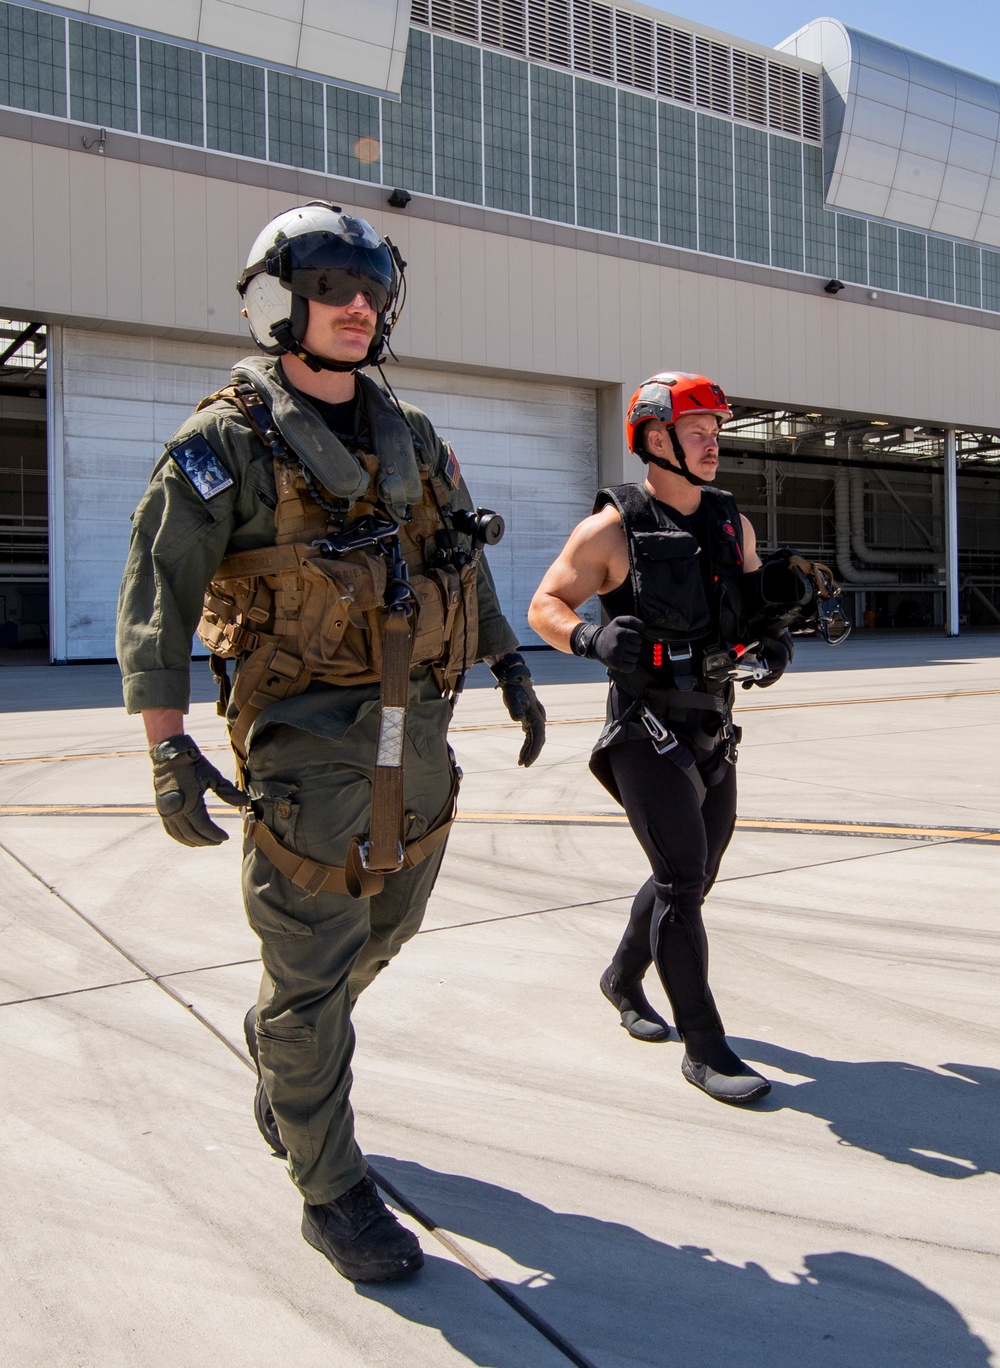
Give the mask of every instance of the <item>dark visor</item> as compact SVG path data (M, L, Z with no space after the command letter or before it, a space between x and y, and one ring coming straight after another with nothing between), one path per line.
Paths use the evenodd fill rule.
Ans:
M389 292L383 281L342 269L332 268L293 268L289 279L283 281L294 294L326 304L342 307L352 302L358 293L362 293L376 314L382 313L388 302Z

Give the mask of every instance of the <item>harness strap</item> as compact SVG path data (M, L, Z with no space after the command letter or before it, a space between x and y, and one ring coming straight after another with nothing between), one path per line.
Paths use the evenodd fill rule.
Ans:
M272 864L294 884L311 896L326 893L345 894L358 900L381 892L384 886L384 873L366 867L359 859L359 841L352 841L344 867L331 866L302 856L280 841L265 823L249 814L245 822L245 833ZM414 868L445 843L455 819L460 772L456 770L448 800L435 822L423 836L408 843L402 853L401 868Z
M304 560L316 558L320 550L304 543L287 543L240 552L235 552L224 557L212 579L218 581L237 580L296 572Z
M404 773L403 767L412 637L412 614L402 609L389 609L385 628L380 688L380 716L378 740L372 785L371 821L368 839L360 848L360 858L367 869L384 873L399 869L404 859L403 837Z

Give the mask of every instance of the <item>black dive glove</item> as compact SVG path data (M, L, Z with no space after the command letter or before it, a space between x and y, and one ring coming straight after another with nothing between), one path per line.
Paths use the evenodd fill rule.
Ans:
M520 722L525 735L518 759L519 766L530 767L540 754L545 741L546 714L544 708L534 692L530 673L521 655L515 651L509 653L489 666L499 684L505 706L512 720Z
M578 624L571 633L570 646L574 654L597 659L608 668L626 672L633 671L638 663L641 649L643 622L635 616L619 616L600 627L585 623Z
M767 673L762 680L744 680L742 686L746 690L756 685L762 688L769 687L780 679L792 659L794 652L794 642L789 632L785 631L778 637L761 637L757 647L754 652L758 659L767 669Z
M220 845L229 835L209 818L203 796L210 788L226 803L239 807L248 804L248 796L227 779L202 755L194 741L188 735L180 734L162 742L150 749L157 810L168 834L177 841L188 846Z

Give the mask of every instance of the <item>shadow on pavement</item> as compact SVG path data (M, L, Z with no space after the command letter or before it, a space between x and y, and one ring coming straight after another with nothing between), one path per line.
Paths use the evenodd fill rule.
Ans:
M990 1352L951 1304L913 1277L880 1260L841 1251L806 1255L803 1270L779 1281L754 1262L741 1267L716 1258L708 1248L662 1244L625 1224L553 1210L504 1187L374 1155L372 1164L448 1232L502 1252L524 1270L522 1277L504 1283L599 1368L804 1368L988 1368ZM412 1284L358 1286L357 1291L417 1323L433 1326L473 1364L499 1368L524 1368L523 1347L508 1349L469 1316L467 1290L470 1273L434 1256L434 1238L424 1235L428 1266Z
M814 1056L756 1040L732 1040L735 1051L759 1065L805 1076L811 1081L795 1084L773 1081L771 1096L761 1104L761 1110L791 1109L824 1119L842 1142L938 1177L964 1179L983 1173L1000 1173L1000 1130L996 1124L1000 1108L1000 1069L953 1063L942 1065L948 1074L900 1061L851 1062Z

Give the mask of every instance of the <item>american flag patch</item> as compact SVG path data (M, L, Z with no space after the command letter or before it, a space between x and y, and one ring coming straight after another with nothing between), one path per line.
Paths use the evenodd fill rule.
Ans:
M445 443L447 454L447 459L444 468L444 473L445 477L451 486L457 489L459 485L461 473L459 462L450 443Z

